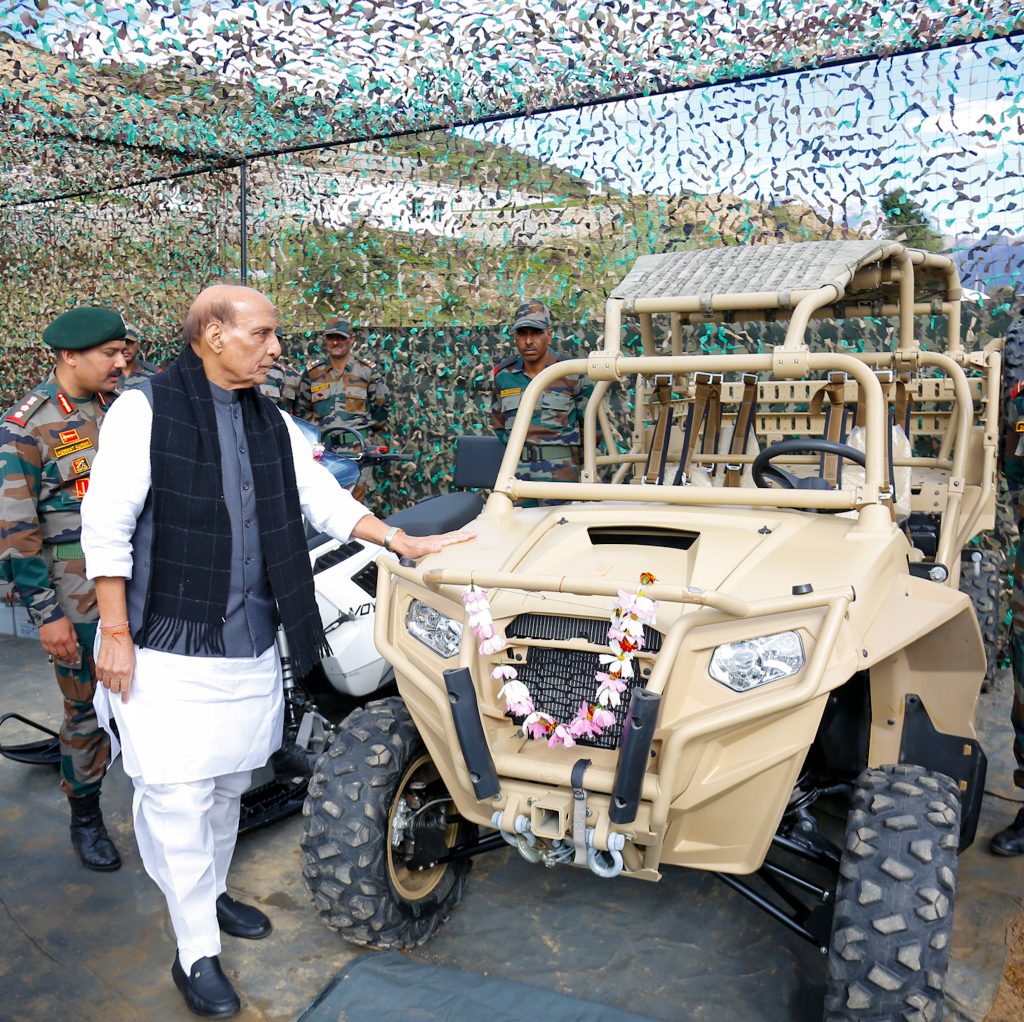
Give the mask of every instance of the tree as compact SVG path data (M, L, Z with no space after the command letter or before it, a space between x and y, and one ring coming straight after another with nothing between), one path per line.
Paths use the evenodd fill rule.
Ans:
M882 194L881 207L885 222L883 229L886 238L904 241L907 246L939 253L944 248L943 237L933 229L931 219L927 216L924 206L908 195L902 187Z

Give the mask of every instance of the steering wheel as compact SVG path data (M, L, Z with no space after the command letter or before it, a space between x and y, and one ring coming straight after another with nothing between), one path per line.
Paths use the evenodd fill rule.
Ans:
M866 462L865 453L851 446L823 438L795 438L778 442L760 451L752 464L752 473L756 486L760 488L769 488L770 483L774 482L787 489L832 489L824 479L812 477L801 478L771 464L776 458L797 454L817 454L834 455L864 467Z
M320 442L328 449L341 456L358 459L365 449L365 441L362 433L358 430L345 426L334 426L323 429L320 434Z

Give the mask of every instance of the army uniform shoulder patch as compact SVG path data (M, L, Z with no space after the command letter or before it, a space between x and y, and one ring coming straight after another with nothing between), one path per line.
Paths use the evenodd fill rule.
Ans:
M364 366L369 369L376 369L376 363L370 360L357 356L355 356L355 362Z
M519 357L516 353L499 362L494 368L493 375L496 375L505 369L513 365Z
M20 404L7 414L6 420L21 426L25 426L36 412L49 400L49 396L44 392L32 391Z
M317 359L307 364L305 371L307 373L320 368L326 364L326 360L322 358L321 359Z

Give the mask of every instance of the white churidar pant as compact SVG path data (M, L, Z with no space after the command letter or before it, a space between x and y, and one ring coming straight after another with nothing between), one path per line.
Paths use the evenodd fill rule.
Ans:
M187 974L196 960L221 953L220 931L216 916L216 899L227 889L227 877L237 837L241 796L250 783L251 771L244 771L187 783L146 785L139 777L134 778L133 820L138 847L146 870L165 896L175 936L181 967Z
M281 742L283 730L283 690L276 644L255 658L202 658L136 648L136 669L127 704L98 685L95 701L99 722L109 729L110 718L116 720L122 740L122 762L135 787L133 811L137 842L144 866L165 897L176 938L182 969L187 972L197 959L220 954L220 933L216 918L216 898L224 892L237 835L241 796L248 786L252 770L265 764Z

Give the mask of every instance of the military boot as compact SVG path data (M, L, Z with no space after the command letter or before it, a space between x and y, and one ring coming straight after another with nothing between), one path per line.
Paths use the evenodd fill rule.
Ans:
M71 842L82 863L87 868L96 871L114 871L121 867L121 859L107 832L99 806L99 793L83 797L69 798L71 810Z
M989 847L992 853L1002 856L1015 856L1024 854L1024 809L1021 809L1016 816L1015 821L1006 828L998 833L991 839Z

